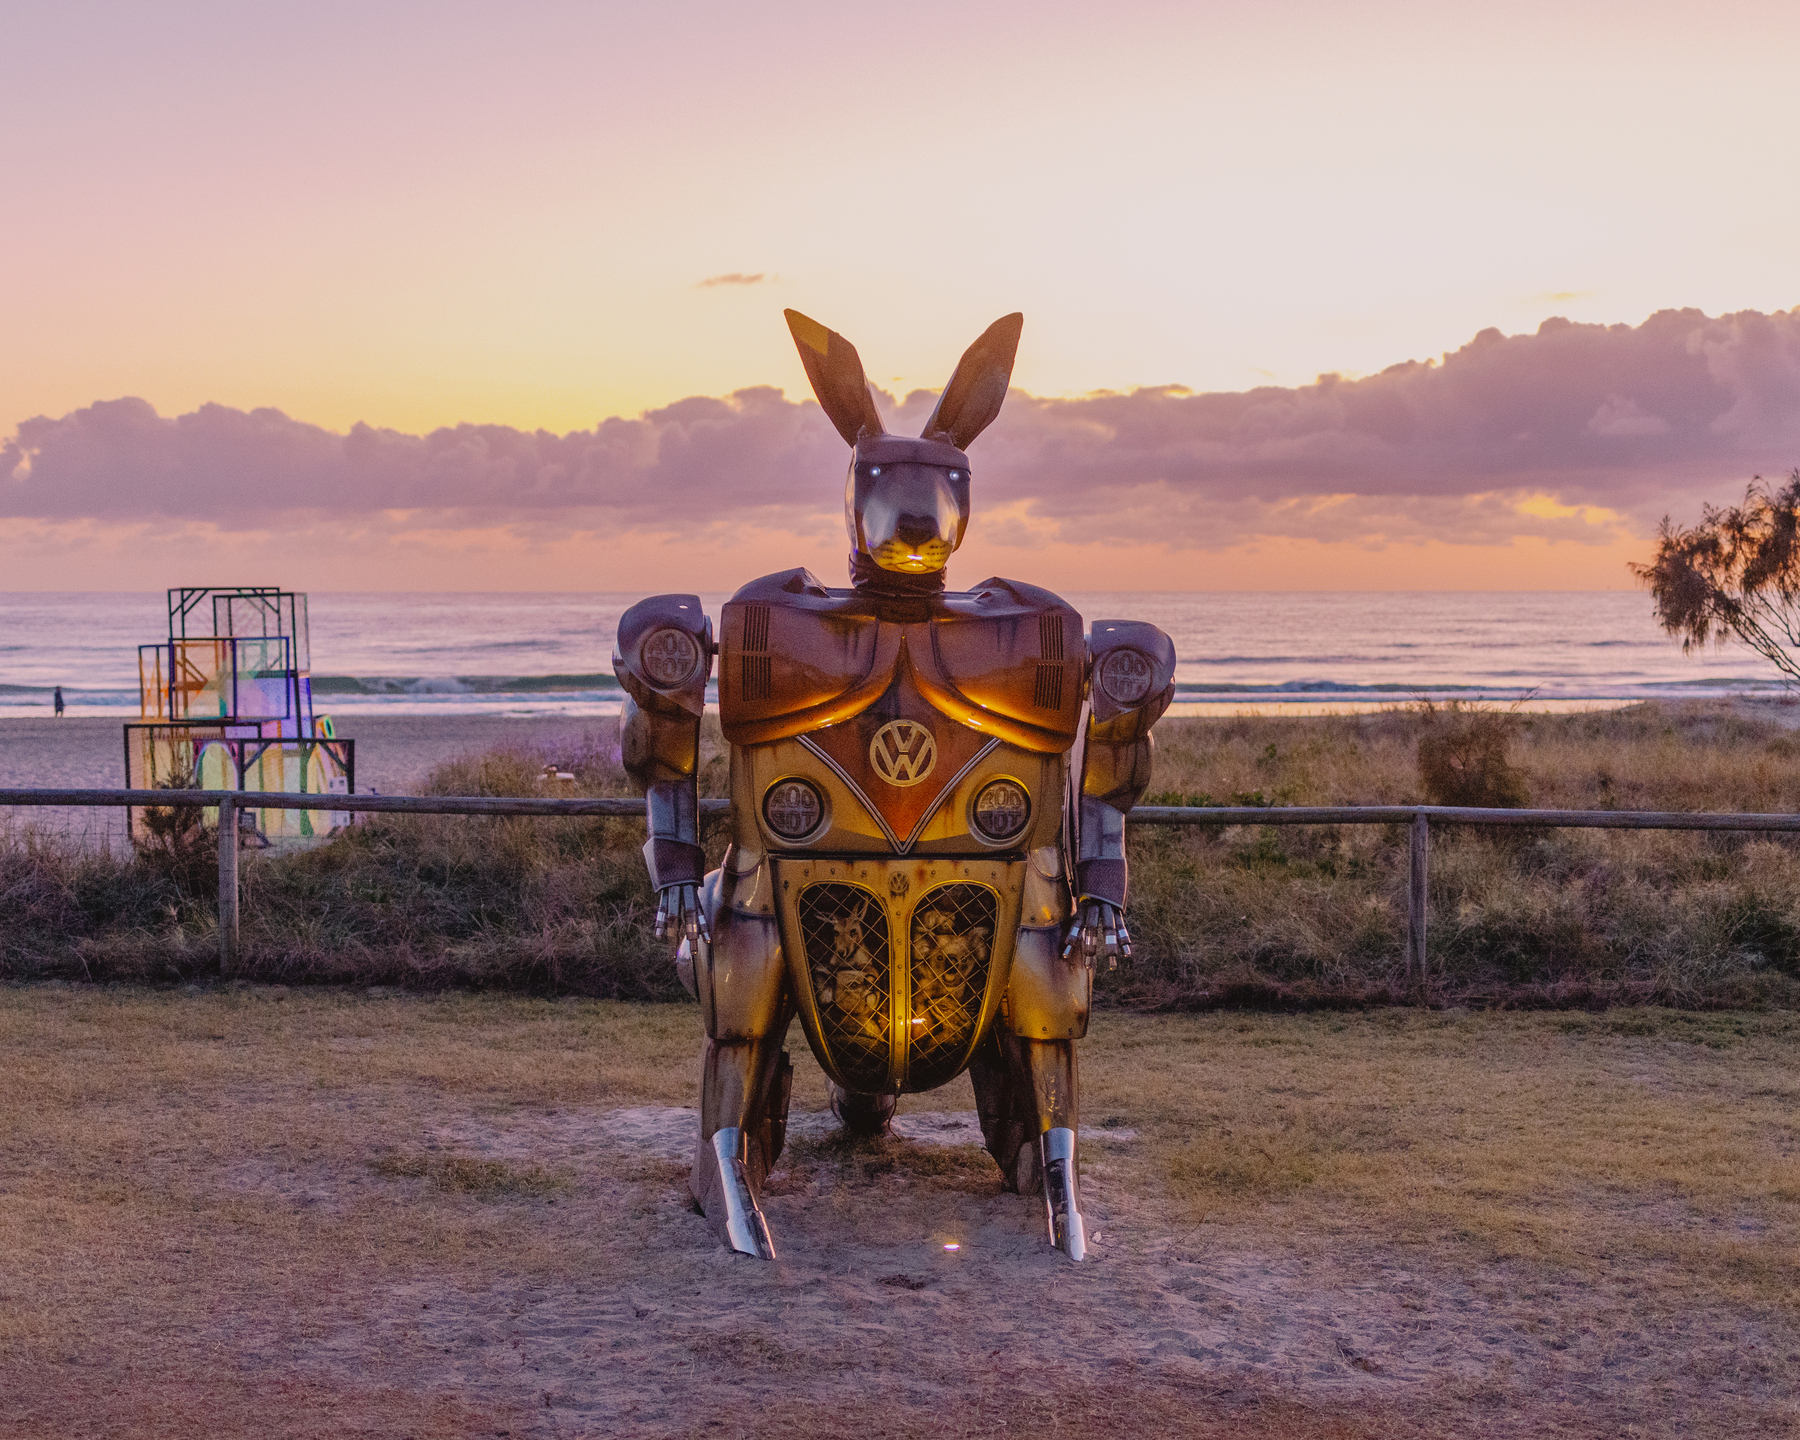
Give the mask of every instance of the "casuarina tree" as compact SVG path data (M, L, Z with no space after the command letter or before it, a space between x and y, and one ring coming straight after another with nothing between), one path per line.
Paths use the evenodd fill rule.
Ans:
M1759 476L1752 481L1740 506L1706 507L1698 524L1684 529L1664 517L1653 561L1629 567L1650 589L1662 628L1680 639L1684 653L1735 637L1770 661L1792 682L1800 682L1800 534L1800 469L1796 469L1782 488L1773 491Z

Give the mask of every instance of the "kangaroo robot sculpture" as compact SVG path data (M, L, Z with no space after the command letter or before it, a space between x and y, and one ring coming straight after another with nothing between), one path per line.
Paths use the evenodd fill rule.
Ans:
M970 511L969 446L1001 410L1023 324L1017 313L994 323L963 356L919 439L886 434L851 343L803 315L785 314L818 401L853 453L845 492L852 588L829 589L803 568L750 582L723 606L718 642L696 595L646 598L622 617L613 667L627 694L620 720L624 766L648 800L647 866L659 897L656 934L675 933L677 970L703 1011L701 1131L689 1186L715 1235L737 1252L773 1259L776 1251L757 1198L783 1147L792 1073L784 1041L795 1015L831 1084L831 1109L851 1134L885 1131L900 1094L933 1089L970 1070L986 1145L1013 1191L1043 1191L1050 1242L1077 1261L1086 1251L1077 1177L1077 1042L1087 1030L1095 961L1130 957L1124 820L1151 778L1152 728L1173 696L1174 646L1155 626L1117 619L1084 624L1074 608L1046 590L996 577L964 593L945 590L944 566L963 538ZM713 655L718 655L721 728L730 745L732 836L721 867L705 874L695 799L700 725Z

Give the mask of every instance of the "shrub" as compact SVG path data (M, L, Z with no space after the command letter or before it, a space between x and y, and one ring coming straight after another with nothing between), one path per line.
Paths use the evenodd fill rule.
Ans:
M1421 785L1431 803L1446 806L1489 808L1523 808L1530 800L1524 775L1511 762L1509 750L1518 722L1516 716L1476 708L1454 701L1441 708L1425 701L1419 709L1423 726L1418 743L1418 766Z
M190 805L146 806L140 816L141 827L132 844L138 858L149 870L169 878L185 896L199 896L215 888L218 882L216 826L212 831L204 827L202 807ZM180 790L196 788L197 782L191 770L178 770L155 784L155 789Z

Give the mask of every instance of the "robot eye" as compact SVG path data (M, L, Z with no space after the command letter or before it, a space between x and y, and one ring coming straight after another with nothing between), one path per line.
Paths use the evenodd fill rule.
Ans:
M881 472L881 468L878 465L870 468L870 476L879 476Z
M962 472L955 470L948 471L948 479L955 481L962 478Z

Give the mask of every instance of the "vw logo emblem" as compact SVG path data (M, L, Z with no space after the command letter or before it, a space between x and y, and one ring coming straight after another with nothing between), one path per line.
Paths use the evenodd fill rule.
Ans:
M890 785L902 788L912 786L925 780L933 770L937 756L935 741L930 731L916 722L902 719L888 722L875 734L870 746L870 762L877 776Z

